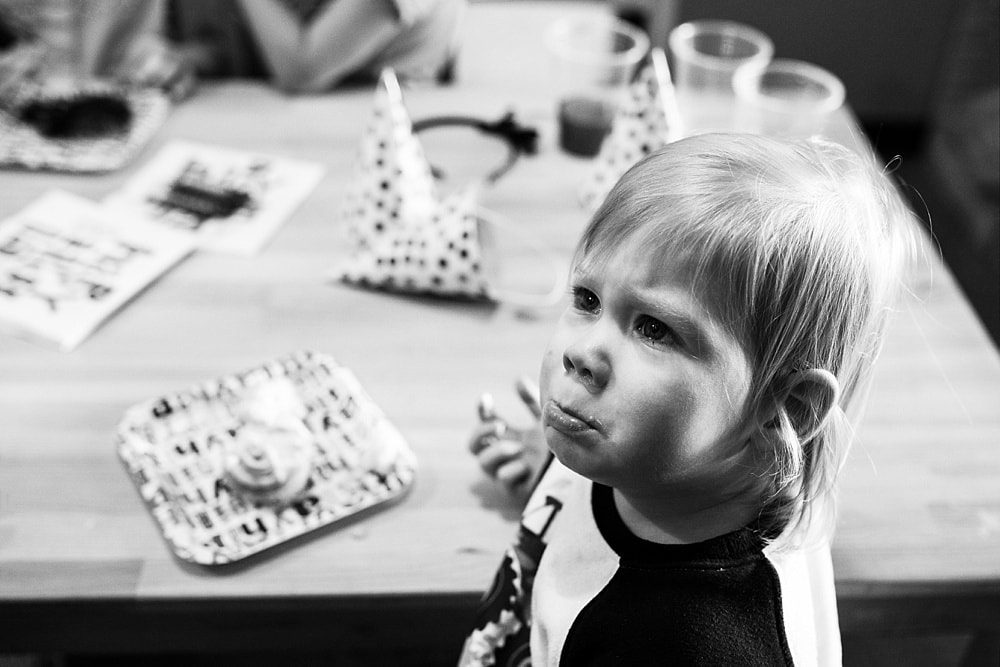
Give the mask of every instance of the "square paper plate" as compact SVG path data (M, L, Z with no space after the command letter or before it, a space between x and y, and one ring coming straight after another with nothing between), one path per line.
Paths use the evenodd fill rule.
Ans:
M183 560L205 565L231 563L399 497L413 484L416 460L404 438L367 394L352 373L325 354L302 352L133 406L125 414L117 430L118 453L171 548ZM303 420L312 440L311 472L305 490L286 505L254 504L224 476L224 455L246 423L247 398L266 385L279 383L293 386L306 412Z
M150 141L164 123L171 109L170 101L161 92L151 89L125 89L109 83L94 81L82 85L76 94L101 93L120 96L129 107L132 114L132 120L127 131L105 137L68 139L46 137L27 124L20 121L12 114L0 110L0 167L14 167L33 170L79 173L101 173L115 171L127 165ZM33 93L28 90L15 105L27 102Z

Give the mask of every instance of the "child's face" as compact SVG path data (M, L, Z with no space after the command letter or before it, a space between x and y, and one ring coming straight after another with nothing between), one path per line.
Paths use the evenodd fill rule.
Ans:
M582 475L625 492L710 503L750 485L748 433L739 433L751 378L751 365L742 347L711 314L706 304L694 293L683 265L649 261L649 253L635 242L623 244L604 266L576 269L572 278L573 300L563 315L543 360L540 382L545 437L554 454L568 467Z

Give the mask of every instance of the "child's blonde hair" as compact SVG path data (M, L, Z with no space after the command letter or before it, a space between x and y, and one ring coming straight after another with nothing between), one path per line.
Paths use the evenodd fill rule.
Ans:
M816 140L792 142L747 135L700 135L675 142L639 162L616 184L582 236L574 263L602 262L626 239L638 237L653 261L681 262L691 271L693 287L743 346L754 368L746 411L747 424L759 423L769 450L761 452L767 471L762 478L765 496L758 524L766 538L803 533L814 517L814 501L828 498L851 441L851 428L845 413L865 386L881 345L888 312L899 285L912 237L909 211L884 171L871 159L836 144ZM780 391L792 372L822 368L837 376L840 398L817 436L803 442L796 429L815 407L781 400ZM776 418L762 424L761 416L776 414ZM832 501L818 504L832 510Z

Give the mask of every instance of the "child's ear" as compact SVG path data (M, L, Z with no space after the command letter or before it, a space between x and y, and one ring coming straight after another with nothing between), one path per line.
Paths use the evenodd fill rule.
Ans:
M816 436L823 427L837 403L839 395L839 382L831 372L823 369L809 369L790 373L776 395L776 407L785 411L789 418L793 427L801 442L807 442Z

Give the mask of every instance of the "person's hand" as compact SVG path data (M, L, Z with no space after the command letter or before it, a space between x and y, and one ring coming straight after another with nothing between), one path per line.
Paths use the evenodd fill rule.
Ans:
M0 51L0 107L4 106L3 102L12 100L17 93L29 82L36 78L42 67L45 56L45 47L38 41L19 43L6 51Z
M534 421L528 428L515 428L496 414L491 394L485 394L480 398L478 409L481 423L474 429L468 445L486 474L495 479L515 494L526 494L530 489L545 453L545 445L539 420L541 412L537 386L526 378L519 378L516 384L519 397L532 414Z
M166 44L157 38L150 37L136 41L119 69L118 77L122 82L132 86L159 88L174 102L179 102L191 96L196 88L197 81L195 69L192 63Z

